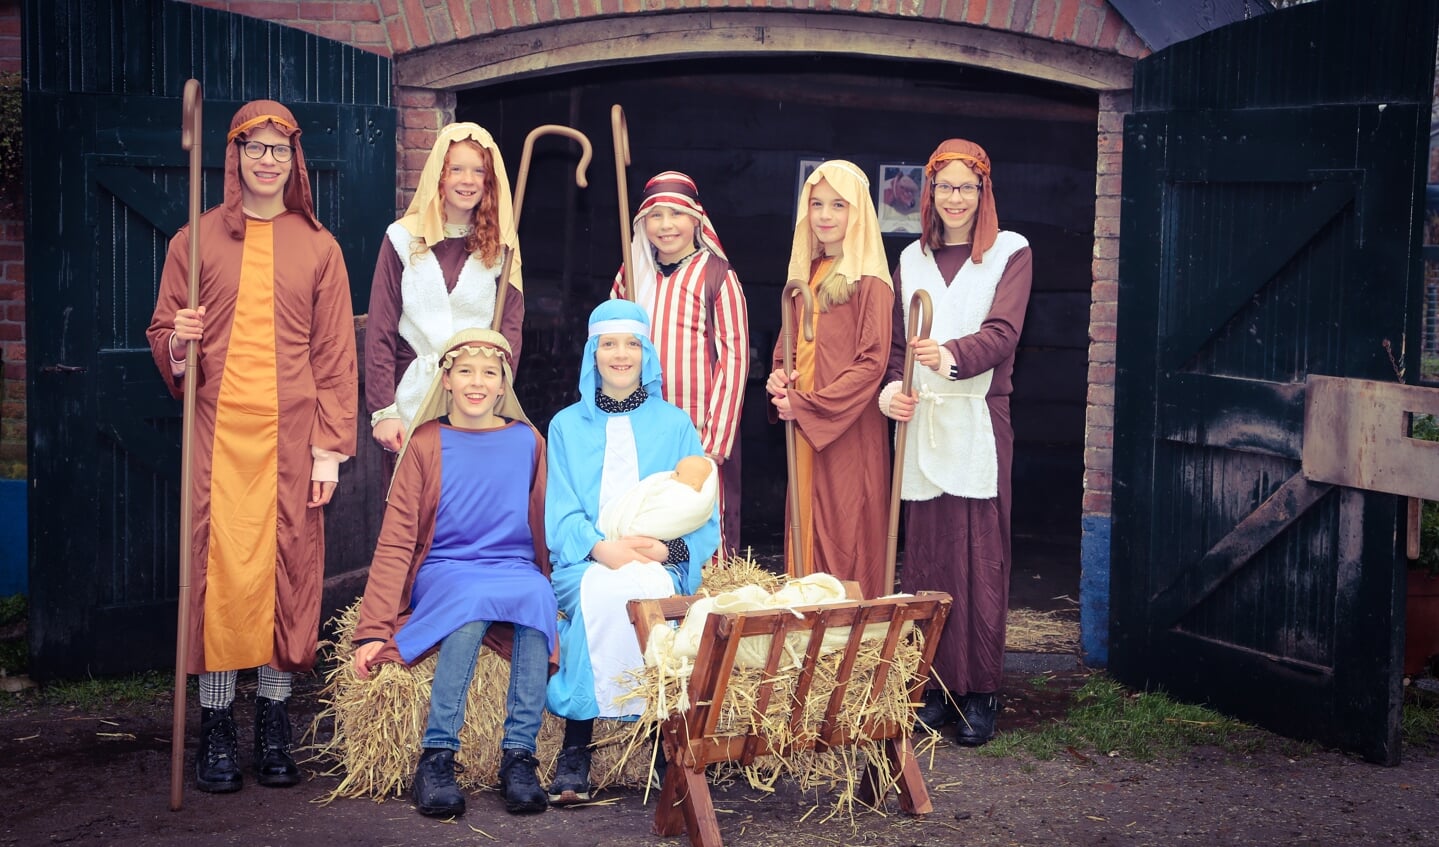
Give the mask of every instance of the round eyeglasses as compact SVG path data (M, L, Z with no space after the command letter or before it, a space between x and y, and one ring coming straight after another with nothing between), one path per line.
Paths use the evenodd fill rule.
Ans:
M975 183L967 183L959 185L951 185L947 183L939 182L933 185L934 194L937 199L944 199L950 197L953 193L957 192L960 198L966 200L973 200L979 195L982 185Z
M276 163L282 163L289 162L293 156L294 148L287 144L266 144L256 141L242 141L237 139L237 142L248 158L257 160L262 158L268 150Z

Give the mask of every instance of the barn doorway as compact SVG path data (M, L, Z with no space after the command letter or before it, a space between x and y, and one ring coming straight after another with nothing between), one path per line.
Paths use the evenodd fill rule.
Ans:
M792 234L800 160L847 157L877 181L881 164L922 164L937 142L958 135L981 143L994 159L1001 226L1025 234L1034 249L1034 289L1016 363L1013 411L1015 429L1013 606L1040 609L1073 608L1078 595L1089 310L1094 240L1097 95L1093 92L1015 75L956 65L830 56L759 58L747 56L602 67L469 89L457 95L456 118L478 122L496 134L514 180L525 135L540 123L567 124L587 133L596 150L586 190L572 184L577 150L571 142L544 138L533 152L521 224L528 317L519 391L532 418L543 427L554 412L573 400L585 315L607 292L620 258L610 107L619 102L628 116L632 162L627 174L631 210L648 176L674 168L692 175L748 296L754 362L742 426L744 490L742 543L761 553L777 553L782 547L785 479L782 428L767 423L763 381L779 327L779 300ZM914 234L886 236L891 266Z

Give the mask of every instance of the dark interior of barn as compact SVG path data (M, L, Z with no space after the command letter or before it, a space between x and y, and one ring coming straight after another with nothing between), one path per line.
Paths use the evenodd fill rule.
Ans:
M847 158L866 170L876 185L882 165L921 166L936 144L947 137L967 137L990 153L1001 227L1024 234L1034 251L1033 291L1016 360L1012 409L1015 432L1012 606L1071 609L1078 596L1080 528L1094 213L1096 96L1067 86L959 65L813 56L784 58L725 57L601 67L468 90L459 94L455 116L489 128L500 144L512 184L516 184L526 134L540 124L563 124L583 130L595 147L586 189L574 186L578 144L559 138L539 138L532 152L520 224L527 311L526 338L517 387L528 414L542 429L556 411L576 398L577 357L583 345L585 316L607 293L621 256L610 108L622 104L628 123L632 163L625 173L631 211L650 175L673 168L691 174L745 290L750 318L752 361L741 433L744 479L742 543L760 556L777 554L782 546L785 487L783 429L768 422L763 384L779 329L779 303L792 235L801 159ZM891 265L915 234L898 233L884 237Z

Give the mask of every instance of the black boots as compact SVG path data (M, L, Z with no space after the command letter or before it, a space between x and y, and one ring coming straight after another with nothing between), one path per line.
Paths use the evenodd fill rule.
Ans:
M914 731L919 732L926 728L937 732L944 726L956 723L959 718L959 711L946 693L940 689L928 689L923 694L923 704L916 710Z
M991 740L995 732L995 726L999 703L998 696L992 693L986 694L968 694L962 699L955 741L964 746L980 746Z
M540 787L536 774L538 763L534 756L526 751L518 749L507 749L502 751L502 758L498 773L507 811L513 814L544 812L548 804L548 796Z
M212 709L201 707L200 742L196 757L195 772L196 787L202 791L213 793L226 793L240 790L243 782L237 759L237 732L231 707Z
M273 787L286 787L296 785L300 780L300 772L290 752L291 740L291 730L285 701L257 697L255 717L254 762L258 784Z
M455 752L442 748L424 748L414 778L412 789L412 799L421 814L433 817L455 817L465 813L465 798L455 781L455 773L464 769L454 760Z
M549 803L560 806L589 801L591 788L589 780L590 752L587 747L571 746L562 749L557 760L555 777L548 791Z

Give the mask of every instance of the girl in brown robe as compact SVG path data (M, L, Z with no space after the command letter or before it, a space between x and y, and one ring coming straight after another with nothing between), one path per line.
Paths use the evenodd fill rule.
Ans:
M232 706L238 669L259 667L254 763L260 784L284 787L298 783L286 707L292 672L311 669L317 645L324 560L323 506L333 497L340 463L355 452L357 373L354 325L346 269L338 243L315 218L298 126L287 108L268 100L248 103L235 114L227 137L224 202L201 216L197 234L183 227L171 241L148 334L154 360L176 398L188 379L197 379L192 461L193 535L189 597L180 600L191 604L188 671L200 675L201 741L196 764L197 788L226 793L242 787ZM199 308L188 309L189 238L199 238ZM196 341L198 372L187 374L186 344Z
M1031 288L1031 252L1023 236L998 229L990 161L984 150L974 143L953 138L941 144L927 162L922 203L923 236L904 250L894 276L893 340L880 408L892 419L908 422L902 497L907 501L903 590L940 590L950 593L954 602L933 663L933 677L958 699L949 703L935 681L917 717L933 728L957 722L959 743L977 746L993 737L1003 665L1010 568L1010 471L1014 442L1009 406L1015 352ZM935 308L930 339L906 339L909 298L920 288L929 292ZM916 360L914 392L898 393L907 354Z
M814 341L810 343L797 331L796 369L784 373L782 341L774 349L773 370L766 383L777 419L795 421L799 502L787 506L798 510L803 554L809 570L859 582L867 599L890 593L894 587L884 585L889 479L888 425L875 404L889 352L893 293L868 179L858 167L843 160L829 160L811 172L802 189L788 277L805 281L815 294ZM795 326L803 324L798 298L781 306L794 310Z

